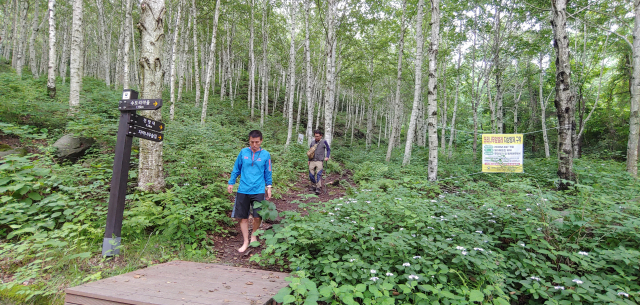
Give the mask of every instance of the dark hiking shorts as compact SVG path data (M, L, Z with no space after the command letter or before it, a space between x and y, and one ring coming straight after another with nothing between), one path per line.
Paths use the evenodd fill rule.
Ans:
M265 198L265 193L257 194L247 194L237 193L231 217L241 219L248 219L251 210L254 218L260 218L258 212L261 208L253 209L253 202L262 202Z

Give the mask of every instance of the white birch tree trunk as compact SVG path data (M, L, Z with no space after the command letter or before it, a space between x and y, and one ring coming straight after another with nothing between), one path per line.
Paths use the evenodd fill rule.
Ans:
M35 5L33 22L32 25L32 31L30 36L29 45L29 65L33 78L39 78L39 72L37 67L36 52L36 39L40 30L44 23L46 19L47 13L45 12L42 22L38 23L38 19L40 4L38 0Z
M103 70L106 86L111 86L110 71L110 60L107 56L109 47L108 42L106 38L105 31L106 33L105 18L103 0L96 0L96 5L98 12L98 20L100 36L101 44L102 44L100 49L101 57L101 62Z
M427 102L427 115L429 152L428 169L428 180L433 181L437 180L438 156L437 114L437 88L436 84L437 80L437 59L440 36L439 38L440 20L439 0L431 0L431 32L430 47L428 52L429 56L429 68Z
M460 48L456 51L458 52L457 71L456 81L454 102L454 106L452 116L450 127L450 136L449 143L448 158L452 158L453 147L453 143L455 136L455 126L457 113L457 109L460 87L460 70L462 55L462 51Z
M314 108L312 97L311 78L311 74L310 45L309 31L310 31L309 25L310 3L311 0L306 0L305 3L305 71L306 75L305 90L305 95L307 107L307 117L306 136L308 146L311 142L313 137L313 132L312 128L313 124Z
M422 89L422 71L423 49L423 36L422 32L423 12L424 0L419 0L418 3L416 19L416 35L416 40L415 69L414 96L413 104L410 119L409 128L407 132L407 136L403 161L403 166L407 166L410 162L413 142L418 118L420 98ZM431 61L429 66L431 67Z
M292 137L293 121L293 108L295 88L296 88L295 83L295 43L296 5L297 1L291 1L289 5L290 5L291 22L290 33L290 37L289 66L289 82L288 89L289 99L287 108L288 120L287 138L285 146L289 145Z
M178 41L181 29L183 29L183 26L181 26L181 14L183 3L183 1L181 0L178 5L178 9L175 21L174 34L171 53L170 72L170 120L173 121L175 113L175 93L176 71L176 61L178 53Z
M20 35L17 51L17 56L16 69L17 75L21 77L24 64L25 47L24 47L26 39L25 40L26 36L27 18L29 5L28 1L24 1L22 11L21 22L19 27Z
M198 107L200 103L201 88L200 79L200 75L199 71L200 67L198 57L198 52L197 29L197 23L198 25L197 16L197 12L195 2L195 0L192 0L192 5L191 10L193 21L193 29L192 27L193 35L193 61L194 67L193 71L195 79L194 86L195 84L195 106Z
M331 145L333 137L333 123L335 91L334 81L335 75L335 51L337 40L335 29L336 0L327 0L327 10L326 15L327 25L326 46L325 50L326 54L326 70L324 100L324 126L325 140Z
M544 71L542 63L543 57L543 53L540 53L539 58L539 66L540 70L539 77L539 98L541 110L541 123L545 153L545 158L550 158L549 143L547 134L546 121L546 110L547 104L545 100L543 94L544 76Z
M47 92L49 92L49 97L53 99L56 95L56 20L55 16L56 8L56 0L49 0L48 4L49 16L49 63L47 71Z
M447 116L448 107L447 94L447 85L446 66L446 62L442 64L440 73L442 73L442 94L443 98L442 99L443 103L442 112L442 118L441 123L442 121L441 132L441 150L443 154L446 153L446 138Z
M373 122L374 124L373 110L374 106L373 101L373 88L374 84L373 65L373 55L369 65L369 73L370 77L369 88L368 104L367 111L367 120L366 143L366 150L370 149L373 134ZM424 0L419 0L422 1Z
M391 133L389 139L388 147L386 157L386 162L390 162L391 155L396 141L396 137L400 138L398 132L399 130L400 120L402 108L400 96L401 94L400 90L402 81L401 77L402 75L402 61L404 45L404 41L405 27L404 27L406 11L406 0L403 0L402 9L402 14L400 34L400 39L398 43L398 60L397 67L396 90L395 99L392 105L392 113L393 119L391 123Z
M555 104L557 111L559 129L558 130L558 175L561 180L558 187L559 189L564 190L568 189L569 185L566 181L575 181L576 177L573 171L573 147L572 138L575 128L575 98L571 89L570 79L571 75L571 71L569 51L569 35L566 30L567 15L566 0L552 0L552 25L554 36L554 47L556 51L556 91Z
M636 178L638 175L637 167L640 126L640 0L635 0L634 5L635 19L634 23L633 36L634 37L633 44L632 76L630 80L631 93L630 112L629 134L627 152L627 171Z
M254 117L255 99L255 74L256 66L255 62L254 45L254 1L250 0L249 7L250 5L250 17L249 22L250 26L249 53L249 58L250 62L249 65L249 69L248 104L250 104L251 114L251 119L255 118Z
M164 18L166 13L164 0L143 0L140 4L140 15L139 28L141 36L140 54L141 88L141 99L156 99L162 97L164 72L161 59L164 42ZM156 142L140 139L138 188L143 191L152 191L157 192L163 189L165 185L162 154L163 142ZM140 114L153 120L162 121L161 110L152 111L141 111Z
M267 23L267 16L268 10L269 0L265 0L263 5L262 28L262 43L263 55L262 72L263 70L262 84L261 115L260 126L263 127L264 123L265 115L268 114L268 92L269 72L267 66L268 56L267 52L268 48Z
M122 60L123 68L122 66L123 75L122 79L123 89L129 89L131 88L129 84L130 77L129 72L129 62L130 38L133 34L128 25L132 21L131 12L131 0L126 0L125 13L125 19L123 27L124 32L123 45L123 62ZM139 25L139 30L144 31L144 28L140 28L140 23ZM144 65L141 62L140 65ZM164 11L164 4L163 9Z
M70 62L70 92L69 105L72 113L76 110L80 102L80 92L82 88L83 66L83 60L84 56L83 51L83 0L74 0L73 5L72 28Z
M212 86L211 81L215 61L216 41L216 37L218 25L219 13L221 4L220 0L216 0L213 24L212 37L210 48L210 54L207 65L207 73L206 77L204 94L202 110L201 115L201 125L204 126L206 118L207 108L209 96L209 90Z

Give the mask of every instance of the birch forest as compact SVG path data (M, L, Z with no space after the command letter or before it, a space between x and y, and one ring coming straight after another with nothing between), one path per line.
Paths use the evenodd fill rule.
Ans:
M444 303L555 304L640 303L638 236L639 226L638 151L640 147L640 5L640 0L477 0L471 1L427 0L0 0L0 151L23 152L15 157L0 155L0 297L16 303L62 302L64 295L45 281L58 277L66 288L171 259L224 259L213 238L234 230L227 215L234 201L223 191L239 149L247 146L249 130L261 130L274 163L274 199L279 212L287 211L278 204L321 202L316 211L302 218L277 218L284 227L262 231L260 251L241 259L249 266L279 266L316 284L303 293L282 290L275 301L301 304L307 299L332 304L423 304ZM163 99L162 109L139 111L138 115L166 124L165 141L134 140L124 231L129 252L141 255L107 263L118 271L100 273L93 261L102 238L119 116L117 105L125 89L137 90L140 99ZM376 255L377 236L366 249L361 231L346 235L350 243L361 243L357 257L344 248L326 213L342 198L352 198L364 206L357 213L374 214L352 222L374 231L385 230L403 242L394 248L391 235L379 235L386 243ZM522 134L524 173L483 174L483 135ZM332 150L326 165L326 194L307 196L308 166L305 154L318 130ZM78 136L90 150L64 162L51 148L55 141L68 134ZM323 247L334 244L341 261L358 260L363 264L334 266L310 259L331 257ZM306 236L301 223L334 236ZM61 262L66 260L84 268L74 275ZM163 240L172 240L164 253L160 248ZM533 209L537 217L517 216ZM418 247L407 240L423 236ZM426 227L443 234L426 236ZM282 244L284 233L297 238ZM376 261L391 256L389 264ZM445 247L451 237L458 243Z

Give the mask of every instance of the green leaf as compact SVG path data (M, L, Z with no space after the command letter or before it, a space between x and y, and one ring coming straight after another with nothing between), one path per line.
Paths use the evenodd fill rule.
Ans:
M26 195L30 198L37 201L37 200L41 200L42 198L42 197L39 193L35 192L31 191L33 192L30 192Z
M470 294L470 298L469 301L474 302L482 302L484 299L484 295L481 291L477 290L471 290Z
M296 299L293 295L286 295L285 297L284 295L283 302L281 303L286 304L293 303L297 300Z
M284 287L278 291L278 292L273 298L276 302L281 303L285 302L284 301L284 297L290 295L291 291L292 292L291 288L287 286L288 287Z

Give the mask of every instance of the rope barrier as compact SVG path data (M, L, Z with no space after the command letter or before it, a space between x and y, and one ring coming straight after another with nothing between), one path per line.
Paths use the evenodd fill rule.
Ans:
M547 130L560 129L560 127L553 127L542 130L539 130L530 132L522 133L523 135L536 133L541 132ZM472 131L463 130L453 129L454 131L459 132L471 134L474 134L474 132ZM477 132L478 134L485 133L491 133L487 131L478 130ZM452 130L449 128L444 128L447 130ZM438 129L442 129L442 127L438 127Z

